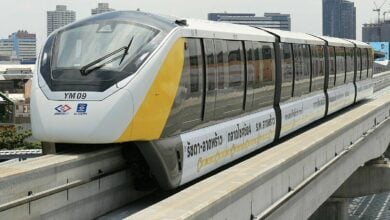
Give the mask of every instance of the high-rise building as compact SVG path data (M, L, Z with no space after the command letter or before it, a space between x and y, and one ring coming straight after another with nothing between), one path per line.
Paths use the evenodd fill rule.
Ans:
M102 13L106 12L115 11L114 9L109 8L109 3L98 3L98 7L94 9L91 9L91 14L93 15Z
M258 27L262 27L286 30L291 31L291 19L290 14L272 13L265 13L263 17L256 17L256 14L250 13L208 13L208 20L224 22L254 26Z
M76 19L76 13L75 11L67 10L67 7L64 5L57 5L55 11L47 11L47 35L49 35L55 30L59 28L75 21Z
M390 42L390 21L388 20L377 24L379 23L369 24L364 24L362 30L362 37L364 42Z
M3 61L9 61L16 60L23 64L34 64L36 60L36 34L29 33L26 31L20 31L13 33L6 39L0 39L0 56Z
M344 0L323 0L323 35L335 37L352 39L356 39L356 8L353 2L348 1Z

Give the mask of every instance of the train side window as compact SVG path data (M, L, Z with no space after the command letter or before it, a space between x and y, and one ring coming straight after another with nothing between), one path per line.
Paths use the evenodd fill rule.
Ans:
M206 67L206 81L207 85L205 97L204 121L208 121L213 119L214 117L214 109L216 93L216 86L217 68L215 55L214 48L214 43L212 39L203 39L205 57Z
M312 82L311 91L316 91L323 90L324 85L325 71L325 61L324 50L324 46L320 46L318 45L316 46L311 46L312 62Z
M292 97L292 93L293 73L293 62L292 45L287 43L281 43L280 46L281 53L282 75L281 99L281 101L283 101L287 100Z
M310 74L311 70L310 63L310 57L309 46L307 45L293 44L294 59L295 73L294 71L295 76L294 91L294 97L298 97L305 94L309 93L310 85Z
M359 81L361 78L361 71L362 67L361 56L361 48L356 48L356 54L357 66L357 70L356 81Z
M215 107L215 111L214 115L215 119L219 119L225 117L224 113L225 111L225 104L229 97L227 96L230 95L226 92L228 88L227 86L228 72L228 62L227 53L228 55L227 42L224 40L214 40L215 52L216 56L217 72L217 91Z
M228 46L228 50L229 76L229 88L233 88L242 87L244 82L243 77L244 74L243 55L242 53L243 51L242 45L240 41L227 41Z
M254 91L254 76L256 69L256 67L254 57L254 52L253 48L252 43L251 41L246 41L245 44L246 53L247 71L247 87L246 100L245 109L246 111L250 111L254 109L253 103Z
M254 96L253 105L256 109L260 109L260 108L272 106L274 100L275 78L275 57L273 44L269 43L253 42L254 56L255 67L254 82L253 86L254 90Z
M225 88L225 76L227 69L227 57L226 59L227 50L226 41L220 40L215 40L214 43L215 47L215 51L217 68L217 89L220 90Z
M346 74L346 83L350 83L353 82L354 76L354 48L345 48L346 54L346 67L347 65Z
M210 91L214 91L216 88L216 65L214 53L214 47L213 40L211 39L204 39L204 43L205 57L206 65L207 85L207 90Z
M368 65L367 50L366 48L362 48L361 50L362 60L362 67L361 76L361 80L363 80L367 78L367 68L368 70L367 65Z
M336 60L335 56L336 56L335 52L335 48L333 47L328 47L328 52L329 56L328 60L329 64L329 73L328 88L333 88L335 85L336 67Z
M228 84L228 89L226 92L230 99L226 104L226 108L225 113L230 115L234 115L238 113L243 110L244 80L244 63L243 46L241 41L227 41L228 53L228 65L229 69Z
M336 75L336 79L335 86L342 85L345 83L346 70L345 67L346 67L345 56L345 48L343 47L336 47L336 68L337 72Z
M202 51L200 39L188 38L186 44L184 70L182 77L184 81L184 89L185 93L181 104L182 108L182 114L181 116L183 125L183 129L187 129L192 127L200 123L202 115L202 103L203 99L202 95L203 91L203 64Z
M371 48L367 49L366 48L368 55L368 66L367 64L368 69L368 73L367 77L371 79L373 75L373 63L374 61L373 52Z

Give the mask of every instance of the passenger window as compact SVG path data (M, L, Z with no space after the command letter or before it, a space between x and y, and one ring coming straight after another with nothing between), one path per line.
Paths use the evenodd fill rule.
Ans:
M184 66L181 85L182 87L182 99L180 104L180 108L175 108L175 111L180 109L180 116L182 124L182 129L188 129L193 127L200 123L202 118L202 109L203 95L202 97L203 89L203 63L201 43L200 39L188 38L190 39L186 39L186 44Z
M353 82L354 76L354 48L345 48L346 52L346 62L347 66L346 73L346 83L350 83Z
M293 89L294 93L294 97L298 97L309 93L310 85L310 74L311 70L310 63L310 57L309 46L305 45L293 44L294 59L295 73L294 72L295 80L294 87Z
M254 53L252 43L251 41L247 41L245 42L247 69L247 88L245 110L249 111L254 109L253 102L253 98L254 76L256 67L255 64L254 57Z
M362 67L361 56L361 50L360 48L356 48L356 54L357 58L356 56L357 62L357 70L356 81L362 80L361 79L361 71Z
M205 121L209 121L213 119L214 119L215 100L216 94L216 84L217 70L216 59L214 49L214 41L211 39L204 39L203 41L204 47L206 66L206 81L207 85L205 97L205 103L203 120Z
M204 45L205 55L206 65L207 85L208 85L207 88L208 91L214 91L216 88L216 65L214 53L214 47L213 40L211 39L204 39Z
M361 49L362 55L362 67L361 76L361 80L363 80L367 78L367 74L368 68L367 69L368 62L367 53L367 49L363 48Z
M345 48L343 47L336 47L336 67L337 71L336 76L336 80L335 84L336 86L341 85L343 85L345 82L346 69L345 54Z
M242 112L244 104L243 102L244 98L244 55L243 46L241 41L233 41L215 40L215 48L217 56L218 77L217 81L218 86L217 93L215 111L215 118L222 118L236 115Z
M280 46L281 53L282 75L281 100L281 102L287 100L292 97L292 92L293 72L293 68L292 49L292 45L287 43L281 43Z
M254 99L253 104L254 108L259 109L265 107L272 106L274 100L275 78L275 71L274 48L272 43L253 42L254 56L255 70L253 87L254 89Z
M311 46L312 62L312 78L311 91L319 91L324 89L325 67L325 65L324 46Z
M333 88L335 85L336 66L335 49L334 47L333 47L328 47L329 63L329 73L328 88Z
M373 75L373 63L374 61L373 52L371 48L369 48L368 50L367 48L368 56L368 75L367 77L371 79Z
M228 45L228 51L229 51L228 55L229 71L229 87L232 88L239 88L243 86L244 65L243 64L243 56L242 51L243 53L242 45L240 41L227 41Z

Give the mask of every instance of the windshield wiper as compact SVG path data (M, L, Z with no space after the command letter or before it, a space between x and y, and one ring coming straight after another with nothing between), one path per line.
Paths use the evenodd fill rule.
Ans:
M118 53L123 50L124 50L124 52L119 63L119 65L121 64L128 53L130 47L133 41L134 37L133 35L127 47L125 46L118 49L90 63L84 66L80 69L81 74L85 76L94 71L101 68L107 64L112 62L118 59L119 57L120 56L115 57L112 59L97 66L95 65L112 56ZM90 69L93 65L95 67L91 69Z
M119 66L121 64L128 53L130 47L133 41L134 37L135 36L133 36L130 41L126 49L125 50L123 55L119 63Z
M127 48L128 47L124 46L96 60L95 60L88 64L84 66L80 69L81 74L83 75L87 75L91 72L97 69L99 69L101 68L108 63L115 61L119 57L116 57L91 69L88 69L91 67L114 55L118 53L123 50L126 50Z

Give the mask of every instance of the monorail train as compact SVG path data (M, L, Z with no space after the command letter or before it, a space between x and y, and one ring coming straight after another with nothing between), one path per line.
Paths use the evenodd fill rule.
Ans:
M76 22L56 31L49 36L40 54L34 79L31 99L32 127L34 137L45 142L67 144L117 144L140 152L154 178L163 189L171 189L189 182L211 171L277 140L313 122L370 96L373 92L372 75L373 49L363 42L239 25L190 19L186 20L141 12L112 12L95 16Z

